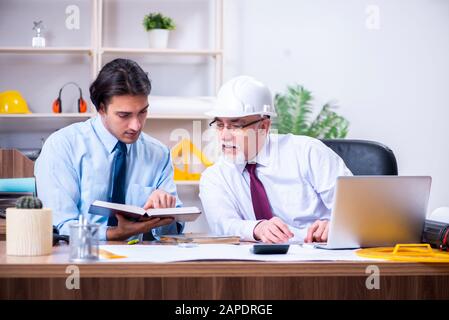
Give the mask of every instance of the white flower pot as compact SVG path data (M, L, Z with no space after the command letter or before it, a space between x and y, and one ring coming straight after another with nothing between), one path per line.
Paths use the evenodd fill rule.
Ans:
M149 47L151 48L160 49L164 49L168 47L168 42L170 30L162 29L154 29L149 31L148 30L149 40Z
M52 228L52 209L28 209L6 208L7 215L6 224L6 235L7 255L24 256L30 256L49 255L52 251L52 237L53 233Z

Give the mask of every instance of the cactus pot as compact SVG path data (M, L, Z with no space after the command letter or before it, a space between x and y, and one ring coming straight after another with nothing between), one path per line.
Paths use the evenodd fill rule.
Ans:
M6 229L7 255L24 256L30 256L49 255L52 251L52 210L46 208L38 209L6 208Z

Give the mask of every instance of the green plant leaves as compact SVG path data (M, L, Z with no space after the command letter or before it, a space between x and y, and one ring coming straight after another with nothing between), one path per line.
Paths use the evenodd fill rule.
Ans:
M177 27L173 21L170 17L167 17L160 13L150 13L144 16L143 25L146 31L149 31L153 29L162 29L173 30Z
M325 104L316 118L310 125L307 135L309 136L328 139L343 138L347 136L348 131L349 123L344 117L340 116L335 112L330 109L333 108L337 108L329 103Z
M278 116L274 122L274 126L280 134L292 133L298 135L305 135L320 139L325 138L329 139L334 138L345 138L348 132L349 122L343 117L337 114L334 110L337 106L329 102L324 105L317 116L312 122L309 118L313 110L311 102L313 99L311 92L307 90L302 86L298 85L292 86L288 86L286 94L276 94L275 99L275 103Z

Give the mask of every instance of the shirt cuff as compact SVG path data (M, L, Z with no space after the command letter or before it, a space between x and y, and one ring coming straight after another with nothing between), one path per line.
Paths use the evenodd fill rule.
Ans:
M104 225L100 225L102 226L99 226L98 235L98 237L100 241L104 241L109 240L106 237L106 233L108 226Z
M241 221L242 225L243 226L239 229L241 230L240 235L243 239L244 240L256 241L256 239L254 237L254 229L259 222L261 222L261 220L244 220L246 221Z

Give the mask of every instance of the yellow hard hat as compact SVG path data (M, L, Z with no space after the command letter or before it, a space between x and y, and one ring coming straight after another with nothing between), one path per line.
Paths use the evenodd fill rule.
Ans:
M24 114L31 113L28 108L27 102L25 100L22 96L19 91L10 90L0 93L0 114Z

